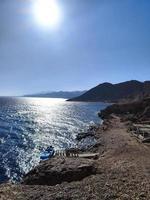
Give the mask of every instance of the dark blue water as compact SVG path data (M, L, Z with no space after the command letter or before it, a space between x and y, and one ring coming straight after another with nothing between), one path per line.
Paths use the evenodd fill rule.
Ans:
M81 103L67 102L61 99L28 98L0 98L0 183L10 179L10 180L15 181L19 180L21 177L39 163L39 157L40 147L45 147L49 145L53 145L57 149L63 149L67 147L74 146L76 142L75 139L76 135L83 129L86 129L89 124L94 123L99 123L100 119L98 118L97 113L100 109L104 109L107 105L102 103Z

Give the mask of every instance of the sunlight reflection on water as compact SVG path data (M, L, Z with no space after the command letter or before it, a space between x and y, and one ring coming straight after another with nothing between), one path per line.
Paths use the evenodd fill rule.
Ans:
M77 134L83 129L86 129L88 125L92 122L98 123L100 121L97 116L97 112L101 109L105 108L107 104L99 103L83 103L67 102L63 99L37 98L0 98L0 158L1 162L0 169L0 180L1 182L10 178L16 180L20 178L22 174L26 173L33 167L39 163L39 152L40 147L45 147L49 145L53 145L57 149L65 149L63 148L74 146L76 143L75 139Z

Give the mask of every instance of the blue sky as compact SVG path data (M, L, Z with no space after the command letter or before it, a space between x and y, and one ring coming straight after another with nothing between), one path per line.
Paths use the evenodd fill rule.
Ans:
M61 10L63 18L60 23L58 29L52 28L46 29L35 22L31 9L34 0L0 0L0 91L0 95L18 95L43 91L66 90L82 90L90 88L102 82L110 82L115 83L127 80L134 79L143 81L150 79L150 1L148 0L57 0L57 3Z

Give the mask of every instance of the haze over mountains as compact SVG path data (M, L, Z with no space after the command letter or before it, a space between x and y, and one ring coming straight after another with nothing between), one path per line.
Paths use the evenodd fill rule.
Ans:
M95 87L87 91L61 91L47 92L43 92L34 94L24 95L26 97L34 97L53 98L62 98L69 99L66 101L79 101L98 102L96 101L105 102L114 102L132 100L138 100L143 98L144 97L150 96L150 81L141 82L136 80L130 80L132 81L128 81L120 83L114 84L106 82L98 85Z
M60 91L48 92L44 92L33 94L24 95L24 97L37 97L52 98L63 98L67 99L76 97L81 95L86 92L86 90L84 91Z
M140 82L141 81L132 80L130 81L128 81L116 84L106 83L108 82L100 84L93 88L89 90L83 94L79 96L68 100L69 101L87 101L92 102L96 101L107 102L115 102L125 100L123 101L130 100L136 100L144 98L142 97L150 96L150 81Z

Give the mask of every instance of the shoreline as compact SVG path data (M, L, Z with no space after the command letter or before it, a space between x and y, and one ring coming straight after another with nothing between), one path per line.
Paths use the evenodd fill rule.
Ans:
M110 115L106 119L105 117L102 125L95 127L95 131L91 133L97 142L94 146L81 153L99 153L98 157L89 159L77 157L57 157L41 163L27 174L24 178L21 184L16 185L10 184L4 184L0 186L0 194L2 195L2 199L6 199L8 192L9 194L9 199L12 200L18 199L23 200L35 199L48 200L56 200L60 199L65 200L71 199L72 200L85 199L100 200L98 199L109 200L117 199L119 200L138 199L145 200L150 199L150 172L149 168L150 164L150 148L149 144L140 143L132 134L128 132L129 125L131 121L127 120L124 120L124 116ZM84 137L86 135L79 135Z

